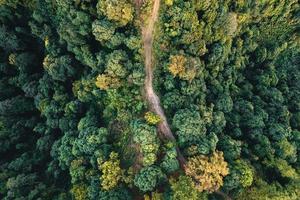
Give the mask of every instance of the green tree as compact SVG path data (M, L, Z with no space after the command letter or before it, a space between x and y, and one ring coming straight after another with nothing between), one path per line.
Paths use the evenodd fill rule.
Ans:
M171 199L176 199L189 200L187 199L196 200L203 200L207 199L207 197L205 193L200 193L196 188L196 186L192 178L187 176L182 175L180 176L179 176L178 180L174 179L170 179L170 183L172 191L172 195Z
M141 169L139 173L137 174L136 175L134 179L134 185L144 192L151 191L160 184L164 181L165 181L166 177L163 173L160 168L154 165L146 167L145 167Z
M159 141L155 127L142 123L136 122L133 126L133 141L140 146L141 152L143 156L142 160L144 166L149 166L154 164L157 159L157 155L159 148L160 144Z

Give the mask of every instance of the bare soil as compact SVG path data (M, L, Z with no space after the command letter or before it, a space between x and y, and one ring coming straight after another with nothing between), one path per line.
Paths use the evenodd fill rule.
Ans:
M144 86L145 93L145 97L148 103L149 109L156 114L160 116L161 121L158 125L159 136L163 140L173 141L175 142L176 140L171 130L166 117L163 110L161 106L160 100L153 88L153 48L153 44L154 32L155 24L158 18L160 5L160 0L154 0L154 2L150 18L148 19L148 23L146 23L146 26L142 28L142 36L144 48L145 66L145 72L146 74ZM186 160L181 153L178 147L176 147L177 153L177 158L179 162L182 169L185 169ZM221 191L217 191L216 193L221 196L226 200L231 200L231 198Z
M145 64L145 72L146 74L144 87L145 93L145 97L148 103L149 109L156 114L160 116L161 121L158 125L159 135L160 133L160 138L165 140L172 141L176 140L172 133L166 117L163 110L161 106L160 100L153 88L153 50L152 52L153 46L154 31L156 20L157 22L159 12L160 4L160 0L154 0L154 2L151 14L145 27L142 28L142 36L144 48ZM186 161L180 151L178 147L177 149L178 159L182 168L184 168Z

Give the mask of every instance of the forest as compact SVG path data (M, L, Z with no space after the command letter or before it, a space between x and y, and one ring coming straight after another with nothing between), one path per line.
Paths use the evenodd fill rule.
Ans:
M0 0L0 200L300 200L300 5L298 0Z

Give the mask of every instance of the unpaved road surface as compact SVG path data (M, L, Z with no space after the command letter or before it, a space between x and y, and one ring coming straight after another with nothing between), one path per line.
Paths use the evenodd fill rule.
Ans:
M155 22L157 21L158 17L160 4L160 0L154 0L154 2L150 18L149 17L148 22L145 27L142 28L142 37L144 46L145 66L145 74L146 72L145 82L144 86L146 99L148 103L150 110L161 117L161 121L158 126L160 137L162 139L170 141L174 141L176 140L174 136L171 131L165 115L160 103L160 100L153 88L153 66L152 61L153 57L152 50L153 43ZM180 163L181 167L185 168L184 167L186 161L180 151L178 147L177 149L178 159Z
M153 42L153 38L155 23L157 21L158 17L160 4L160 0L154 0L154 3L151 15L146 26L142 28L142 35L144 48L145 64L145 72L146 74L144 87L145 91L146 99L148 103L150 110L156 114L159 115L162 121L158 125L160 137L162 139L175 142L176 140L172 133L170 128L163 110L161 106L159 97L158 97L153 88L153 61L152 63L153 56L152 52ZM186 162L186 160L181 153L178 147L176 147L177 153L177 158L179 162L182 169L184 170ZM217 191L216 193L223 197L226 200L231 200L231 198L221 191Z

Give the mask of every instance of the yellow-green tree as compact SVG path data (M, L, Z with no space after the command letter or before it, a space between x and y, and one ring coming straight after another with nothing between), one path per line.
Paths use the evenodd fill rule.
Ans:
M170 179L170 183L172 191L172 199L177 200L177 199L184 200L206 200L207 198L207 194L203 193L200 193L196 188L195 182L193 181L191 177L186 176L182 175L183 176L179 176L179 177L177 180L173 178Z
M173 0L165 0L164 3L168 6L172 6L173 4Z
M98 168L100 169L102 173L101 180L101 185L104 190L110 190L117 186L117 185L122 178L123 176L124 170L121 169L120 165L120 161L118 157L118 153L112 152L108 161L105 161L102 165L100 162Z
M255 182L252 187L250 187L242 191L237 195L236 199L258 200L298 200L300 195L300 191L299 182L291 182L284 186L279 185L281 184L272 183L268 183L264 181L260 178L256 176Z
M188 58L183 55L172 55L170 58L168 69L171 74L175 77L178 76L180 79L185 80L191 81L195 78L197 70L197 66L198 64L195 59L191 58Z
M105 15L108 19L117 23L121 26L124 26L129 23L133 19L134 9L133 5L127 0L100 0L97 5L97 9L98 13Z
M253 174L253 170L248 163L242 160L237 160L236 162L236 166L235 168L239 171L240 175L240 182L243 187L248 187L252 185L254 173Z
M146 112L144 117L148 124L153 125L154 125L160 122L161 120L161 118L157 115L151 112Z
M73 196L75 200L85 200L89 199L87 197L88 192L87 194L87 189L86 185L82 184L76 184L75 186L74 184L71 190L71 193Z
M187 59L182 55L172 55L170 58L170 63L168 68L170 72L174 77L178 76L183 73L184 73L185 68L184 68L187 61Z
M96 80L96 86L102 90L112 89L117 88L120 86L120 80L118 78L109 76L110 75L105 74L102 74L98 75L98 76Z
M230 173L227 164L228 163L224 160L223 153L224 152L216 151L210 156L205 156L201 155L190 158L188 161L185 169L186 175L190 176L195 182L196 187L200 192L204 191L213 192L219 189L223 184L223 178Z
M279 158L274 158L270 160L265 160L263 163L267 166L271 168L273 168L283 177L295 180L300 180L299 174L297 173L296 169L291 166L286 160Z
M151 191L151 195L146 194L145 196L144 194L144 200L163 200L163 194L156 191L152 192Z

